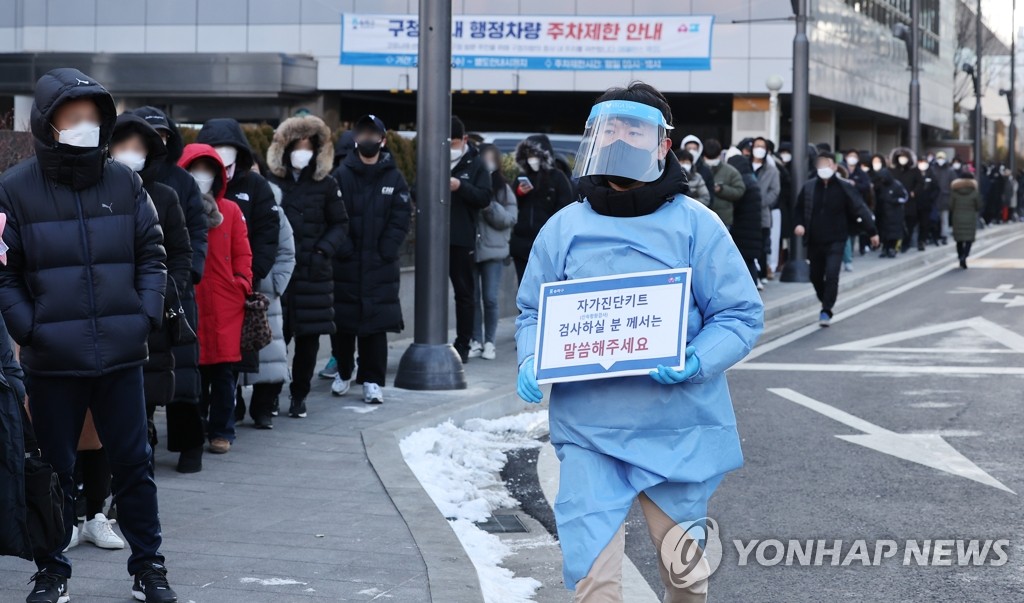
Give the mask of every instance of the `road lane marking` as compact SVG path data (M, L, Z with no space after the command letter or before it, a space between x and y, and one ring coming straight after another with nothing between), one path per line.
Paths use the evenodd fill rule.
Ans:
M986 258L971 261L971 268L998 269L1024 269L1024 259L1008 258Z
M1024 337L1010 330L979 316L974 318L920 327L912 329L820 348L821 351L874 352L947 353L965 353L978 354L1001 353L1024 353ZM1004 349L972 348L959 347L945 348L882 347L892 343L902 342L923 337L962 330L969 330L1001 345Z
M1024 290L1016 290L1012 284L1001 284L994 288L959 287L955 290L947 292L951 294L974 294L983 293L985 294L980 300L981 303L985 303L1002 304L1006 308L1020 307L1024 305ZM1004 294L1014 296L1004 298Z
M762 363L748 362L734 367L733 370L790 372L827 372L850 373L931 375L1024 375L1024 367L999 367L981 366L977 367L961 366L908 366L886 365L852 364L774 363Z
M974 481L1014 494L1016 493L978 467L946 442L941 435L934 433L916 433L904 434L893 432L834 407L787 388L768 388L769 392L823 415L863 433L856 435L835 435L840 439L906 460Z

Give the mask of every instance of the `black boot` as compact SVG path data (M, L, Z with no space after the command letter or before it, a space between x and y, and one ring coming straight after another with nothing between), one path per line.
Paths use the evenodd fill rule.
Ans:
M271 409L273 404L273 399L268 397L263 389L259 384L253 387L253 394L251 399L249 412L254 424L257 429L273 429Z
M203 445L183 451L180 454L178 463L176 469L179 473L199 473L202 469Z
M236 394L235 398L236 402L234 409L235 423L241 423L244 421L246 410L246 406L242 391L242 386L236 386Z

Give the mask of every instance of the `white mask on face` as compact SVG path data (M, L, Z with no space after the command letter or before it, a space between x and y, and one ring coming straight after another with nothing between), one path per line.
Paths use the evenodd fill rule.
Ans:
M224 145L222 146L218 146L214 148L226 168L233 166L236 162L238 150L234 147L229 145Z
M450 151L450 158L452 163L457 162L463 155L465 151L463 147L458 149L452 148Z
M945 159L941 159L941 158L935 160L936 164L940 166L940 167L945 165L946 161Z
M293 168L301 170L308 166L313 156L313 150L295 150L290 153L290 163Z
M829 180L833 176L835 172L832 168L828 167L822 167L817 169L817 173L819 177L823 180Z
M212 187L214 180L214 176L205 172L199 171L190 172L202 194L208 194Z
M926 171L928 168L928 164L925 162L918 162L918 167L920 171Z
M783 162L787 163L791 161L793 156L789 153L780 153L780 158L781 158Z
M873 170L877 171L881 170L883 166L881 162L873 162L872 165Z
M955 170L959 170L961 168L961 164L957 162L954 162L951 167Z
M766 156L767 152L766 148L758 147L754 147L752 153L755 158L762 159Z
M856 165L859 161L859 158L855 156L849 156L846 158L846 162L848 166L852 166Z
M94 148L99 146L100 126L91 122L83 121L71 128L58 131L51 123L51 127L59 133L58 142L71 146L83 148Z
M492 162L488 161L487 163L486 161L486 167L489 173L494 173L498 168L496 164Z
M705 159L705 163L709 166L712 167L716 167L721 163L721 159L715 158L717 159Z
M145 167L146 160L146 156L134 151L123 151L112 156L114 160L127 166L137 173Z
M899 156L897 160L900 166L905 165L909 162L909 158L905 156Z
M531 157L527 159L528 166L534 171L539 171L541 166L541 160L535 157Z
M681 166L684 172L688 174L691 170L692 168L692 164L688 163L683 163L685 164L681 164Z

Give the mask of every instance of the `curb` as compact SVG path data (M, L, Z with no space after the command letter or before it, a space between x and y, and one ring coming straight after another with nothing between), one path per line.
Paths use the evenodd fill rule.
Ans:
M362 431L361 435L368 460L381 481L386 491L405 521L425 563L431 600L436 603L483 603L483 597L476 570L455 533L405 462L399 446L400 440L419 429L435 426L448 420L460 424L471 418L492 419L522 411L526 405L512 393L497 394L489 393L467 400L455 400L433 409L420 411L401 419L396 419Z

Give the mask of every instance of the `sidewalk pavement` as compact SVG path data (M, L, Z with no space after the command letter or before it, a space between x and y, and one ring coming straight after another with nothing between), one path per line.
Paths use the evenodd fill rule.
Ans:
M237 443L226 456L205 455L203 473L180 476L174 470L177 455L158 448L156 472L169 577L182 603L233 603L309 601L375 601L457 603L481 600L474 570L445 521L403 462L396 442L413 430L452 418L457 423L471 416L494 418L527 408L513 396L516 367L513 318L508 317L499 326L496 361L474 359L465 366L469 389L455 392L415 392L386 387L383 406L364 405L358 385L344 398L331 397L327 380L315 379L307 419L276 418L274 431L256 431L248 419L238 427ZM953 244L920 252L913 250L894 259L854 255L854 273L842 273L839 312L856 298L956 261ZM127 551L104 551L84 543L69 553L76 574L68 587L75 603L92 603L129 600L130 579L125 570ZM818 304L809 284L771 282L765 290L767 334L815 322ZM23 601L34 566L22 560L0 557L0 601ZM1018 224L980 230L978 249L1004 237L1024 233ZM389 360L389 384L393 379L399 360L410 340L392 342ZM330 352L326 337L321 343L321 367ZM162 438L164 431L162 415L157 417Z

